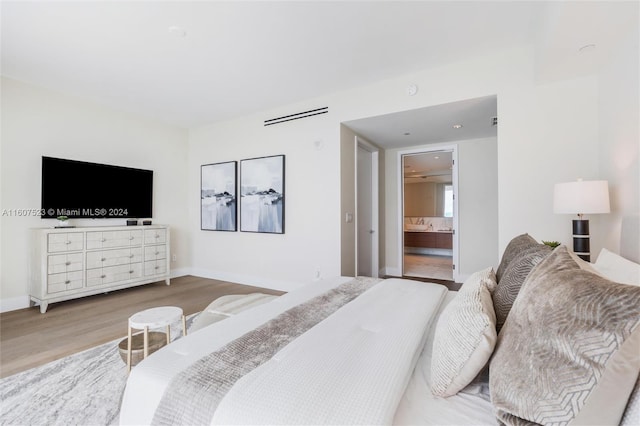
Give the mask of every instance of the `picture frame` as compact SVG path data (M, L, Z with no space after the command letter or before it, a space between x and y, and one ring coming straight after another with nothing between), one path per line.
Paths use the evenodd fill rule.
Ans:
M201 166L201 230L216 231L229 231L233 232L237 231L237 161L231 161L229 162L207 164Z
M240 232L246 232L285 234L285 155L280 155L270 156L240 160Z

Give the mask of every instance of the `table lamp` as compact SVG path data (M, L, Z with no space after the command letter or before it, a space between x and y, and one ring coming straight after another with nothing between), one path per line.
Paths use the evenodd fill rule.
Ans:
M588 214L610 213L608 182L603 180L595 181L584 181L580 179L574 182L559 183L554 186L554 205L553 209L555 214L578 214L578 219L572 221L573 241L573 251L581 258L586 261L590 261L590 246L589 223L588 219L583 219L583 215Z

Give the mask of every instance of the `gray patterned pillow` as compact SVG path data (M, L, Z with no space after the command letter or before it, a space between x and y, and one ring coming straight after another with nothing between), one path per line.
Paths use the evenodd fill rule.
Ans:
M502 275L513 259L524 250L533 246L539 245L539 243L528 234L522 234L512 239L507 246L502 256L501 261L496 272L496 277L498 284L503 276Z
M505 271L493 295L494 308L496 315L496 331L500 331L519 292L528 275L535 266L547 256L551 253L551 248L543 244L537 244L525 249L514 257Z
M639 375L632 393L628 401L620 426L636 426L640 424L640 375Z
M501 333L490 366L490 393L498 420L506 424L524 424L531 422L542 424L619 424L640 369L640 287L618 284L580 268L564 246L559 246L532 271L513 306Z

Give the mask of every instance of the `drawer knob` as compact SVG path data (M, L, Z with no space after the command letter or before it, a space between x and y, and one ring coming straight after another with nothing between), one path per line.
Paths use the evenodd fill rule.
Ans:
M159 270L159 266L155 266L156 271L158 268Z
M67 266L68 266L72 263L69 261L68 261L64 264Z
M134 255L132 254L128 257L130 258L134 258Z
M102 263L103 262L106 261L106 258L102 257L104 258L101 258Z
M72 243L71 241L66 241L67 246L68 245Z
M66 280L65 283L66 284L70 284L71 281L70 280Z
M106 242L107 240L108 239L105 238L101 239L101 242Z
M129 240L133 240L134 238L135 237L131 236L130 235Z
M130 269L129 274L133 274L134 272L135 271L131 270Z
M102 279L106 278L106 275L102 274L104 275L101 275L101 278L104 278Z
M155 253L156 256L160 254L159 253L157 250Z

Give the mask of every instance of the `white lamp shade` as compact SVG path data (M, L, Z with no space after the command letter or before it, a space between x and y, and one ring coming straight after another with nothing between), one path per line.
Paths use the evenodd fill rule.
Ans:
M561 214L589 214L610 213L610 208L608 186L608 181L580 181L556 184L554 188L554 213Z

